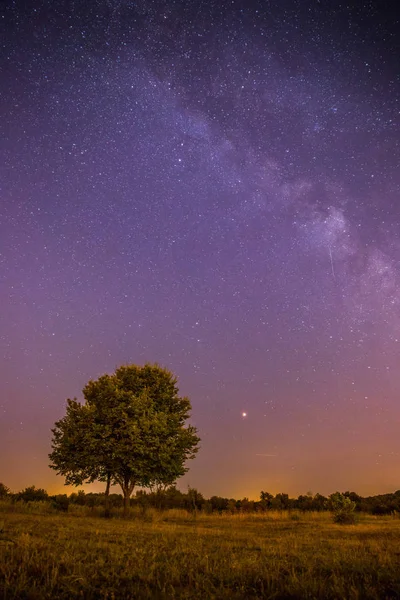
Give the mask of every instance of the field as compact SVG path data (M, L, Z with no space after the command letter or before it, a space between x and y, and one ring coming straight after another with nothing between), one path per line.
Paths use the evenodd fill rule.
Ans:
M371 599L400 598L400 520L390 517L361 516L357 525L342 526L333 524L330 513L276 513L224 516L191 515L182 511L135 513L127 520L116 518L107 520L92 516L46 513L36 504L25 510L4 505L0 509L0 599L113 599L144 598L227 599L284 598Z

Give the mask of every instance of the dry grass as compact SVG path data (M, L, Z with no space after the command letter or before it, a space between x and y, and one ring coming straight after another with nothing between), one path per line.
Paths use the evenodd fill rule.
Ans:
M5 511L3 507L0 523L0 599L91 599L150 598L223 599L282 598L373 599L400 598L400 520L389 518L363 517L356 526L333 525L330 514L307 513L303 514L271 513L264 515L213 516L199 515L195 518L182 511L136 513L128 520L114 519L107 521L99 518L49 514L33 510L29 513Z

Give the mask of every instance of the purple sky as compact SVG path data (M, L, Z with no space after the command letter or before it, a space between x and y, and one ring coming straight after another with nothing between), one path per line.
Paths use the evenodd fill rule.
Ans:
M62 490L63 480L47 467L52 425L64 414L66 397L80 396L83 384L123 363L158 362L178 375L181 393L190 397L203 447L180 486L195 486L206 495L258 496L260 490L293 494L351 489L365 495L400 489L400 314L399 25L394 16L395 2L350 3L346 6L326 1L212 2L99 0L91 2L44 1L31 3L8 2L2 20L1 95L0 320L0 480L15 490L34 484L52 491Z

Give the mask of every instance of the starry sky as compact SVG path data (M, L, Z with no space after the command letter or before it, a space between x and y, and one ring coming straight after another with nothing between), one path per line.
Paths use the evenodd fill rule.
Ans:
M66 397L80 396L86 382L124 363L157 362L177 373L181 393L191 398L193 422L198 428L202 447L179 487L196 486L203 494L257 498L261 489L293 495L351 489L365 496L400 489L400 315L399 24L395 16L395 2L372 0L345 3L325 0L202 1L118 0L30 2L7 1L2 17L1 88L0 321L0 480L15 491L34 484L53 493L63 491L63 480L47 467L52 425L64 414ZM103 483L86 489L102 491Z

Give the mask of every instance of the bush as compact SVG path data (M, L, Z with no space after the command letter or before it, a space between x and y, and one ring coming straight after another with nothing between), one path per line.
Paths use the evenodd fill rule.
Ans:
M48 496L47 492L43 489L34 487L36 486L26 487L23 491L17 493L14 497L17 501L21 500L25 502L33 502L44 501L48 500Z
M68 512L69 505L70 501L66 494L60 494L52 497L52 501L51 503L52 507L59 511L64 512Z
M336 492L329 497L329 504L330 508L333 513L333 519L335 523L342 524L355 524L355 518L354 511L356 507L356 503L349 498L338 492Z
M393 509L389 506L382 504L378 504L374 506L373 505L372 511L371 511L373 515L387 515L392 513Z
M335 523L342 524L355 524L355 516L353 512L337 512L339 513L335 514L333 519Z

